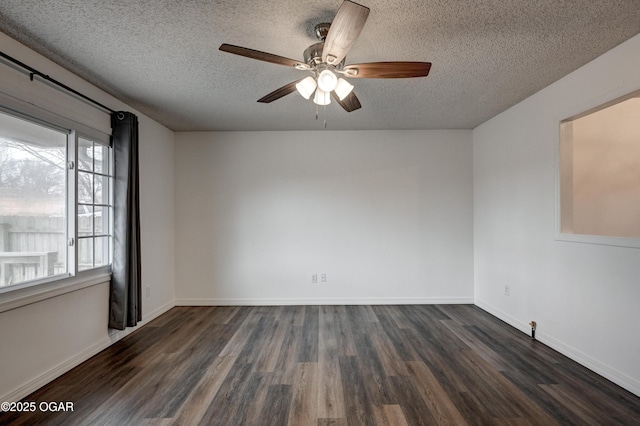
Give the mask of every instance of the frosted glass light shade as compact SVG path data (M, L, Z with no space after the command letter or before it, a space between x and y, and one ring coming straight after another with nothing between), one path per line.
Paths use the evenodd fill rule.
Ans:
M321 90L319 86L317 90L316 90L313 102L317 104L318 105L329 105L331 100L330 99L330 92L328 92Z
M342 78L338 78L336 88L334 89L336 94L340 100L343 100L346 96L350 94L354 87L354 86Z
M296 84L296 88L299 93L306 99L310 99L311 96L316 88L316 82L312 76L308 76Z
M325 92L329 92L333 91L336 87L338 80L335 74L329 70L325 69L318 75L318 79L317 84L320 89Z

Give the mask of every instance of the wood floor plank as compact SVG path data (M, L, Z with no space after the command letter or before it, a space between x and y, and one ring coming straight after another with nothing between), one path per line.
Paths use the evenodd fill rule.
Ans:
M260 420L257 424L268 426L279 426L286 425L288 421L292 398L292 385L270 385L268 389L263 409L260 415Z
M298 362L304 363L309 362L318 362L318 348L319 326L319 306L308 306L305 311L305 315L303 324L300 344L299 349Z
M259 320L253 326L251 330L247 330L248 336L239 354L237 354L237 362L241 363L252 364L257 363L261 355L267 351L271 336L275 330L274 319L267 316L261 316Z
M266 403L268 394L271 387L271 382L272 378L270 373L254 372L255 376L262 377L255 391L253 399L250 401L245 411L246 411L243 418L243 424L250 425L256 424L256 425L266 423L263 417L265 408L267 408Z
M542 362L519 349L518 345L514 344L514 339L511 337L500 339L483 329L475 326L467 326L466 329L486 345L490 346L495 351L499 352L504 360L509 363L509 369L521 369L529 374L536 383L557 384L557 378L548 367L548 364Z
M246 414L246 409L253 399L262 378L259 374L261 373L252 374L252 364L237 363L237 359L219 389L210 403L202 417L199 425L217 425L240 424L242 423Z
M358 356L359 367L363 375L366 379L364 382L367 392L372 404L380 405L393 404L398 403L392 394L387 375L369 335L366 331L366 327L364 324L362 330L365 330L365 335L359 332L354 334Z
M259 359L255 364L256 371L265 372L272 372L275 370L277 361L279 356L286 333L288 325L286 322L280 321L280 315L278 315L273 333L268 337L265 349L261 351Z
M408 377L399 376L395 376L389 378L394 393L402 410L406 419L407 423L414 425L421 424L436 424L435 419L432 415L414 384Z
M303 362L297 364L293 389L293 394L289 411L288 425L293 426L308 426L317 424L318 414L318 364L314 362Z
M405 365L388 336L385 332L381 325L378 323L369 325L369 335L376 351L379 357L380 362L387 376L408 375Z
M372 405L371 399L366 390L365 381L366 379L361 370L357 357L353 356L347 356L345 357L340 357L340 368L345 400L345 407L348 424L353 425L371 425L376 423L371 409Z
M196 385L193 391L186 400L174 416L175 424L191 425L199 423L204 415L209 405L215 396L235 361L235 357L216 357L215 361L211 364L200 380Z
M411 326L404 313L402 307L398 306L382 306L381 308L386 315L390 318L397 328L402 329L406 329L411 327Z
M451 320L445 320L441 322L448 330L465 343L468 347L472 349L494 368L498 371L505 371L511 367L498 352L494 351L468 331L467 329Z
M408 426L408 424L401 407L398 405L375 405L371 407L376 422L376 426Z
M255 311L247 308L245 318L238 326L236 330L232 335L227 344L219 356L230 356L237 357L243 349L256 325L263 318Z
M151 389L155 388L162 383L165 383L163 370L171 368L172 360L177 354L166 354L162 353L158 355L162 362L155 363L155 368L153 372L146 371L142 372L134 377L101 403L85 414L87 417L87 423L92 424L105 424L114 420L123 424L133 424L145 417L145 410L152 400L145 397Z
M349 425L539 425L640 424L640 398L592 372L472 305L406 305L398 306L302 306L176 307L32 394L22 401L73 401L74 412L0 413L0 425L38 425L137 424L144 425Z
M515 370L503 371L502 374L509 380L524 394L527 399L542 409L557 423L563 425L578 425L577 418L572 411L550 395L538 384L533 381L523 372Z
M355 307L357 312L357 317L359 321L372 322L376 323L380 321L379 320L375 312L372 307L373 306L367 305L359 305Z
M293 312L293 325L298 327L302 327L304 324L305 317L306 315L306 311L307 307L305 306L294 306L293 308L292 306Z
M291 323L286 325L285 335L281 349L276 362L276 366L273 373L272 384L282 384L293 385L298 357L300 341L300 337L302 332L302 327L295 326Z
M344 394L341 375L340 371L339 360L334 360L318 362L318 418L345 418Z
M319 418L317 424L317 426L348 426L348 421L344 418Z
M594 408L599 412L607 412L610 419L623 419L640 415L640 407L630 401L628 392L620 392L621 388L618 386L598 375L594 372L584 368L576 368L579 364L566 358L564 362L560 362L554 370L558 375L561 385L574 395L579 395L585 400L587 404ZM600 393L604 390L612 396L612 400L603 400Z
M321 306L319 310L318 348L318 361L323 362L338 361L339 354L336 319L331 308L327 306Z
M406 364L409 375L422 397L437 425L464 426L466 422L453 402L449 397L436 378L422 361L408 361Z
M355 346L352 327L347 314L345 306L339 306L334 308L334 318L336 326L336 336L341 356L355 356L357 353Z
M383 411L388 422L389 426L408 426L408 423L400 406L401 405L383 405Z
M181 357L177 358L173 363L177 367L169 372L165 372L163 379L159 382L154 384L155 388L153 402L145 407L145 417L173 417L175 413L189 396L193 390L194 386L214 361L224 345L224 341L210 341L203 340L202 349L200 352L194 351L193 353L189 351L183 352Z
M491 389L491 399L484 397L485 404L490 406L490 411L495 418L510 419L527 419L528 423L539 425L550 425L555 423L538 405L530 403L525 394L510 382L501 374L497 370L493 370L488 363L485 362L483 358L470 350L465 350L460 353L463 365L467 366L468 369L474 371L477 378L482 385L488 389Z
M399 328L396 323L391 317L384 315L378 315L379 322L386 335L394 348L400 357L402 361L410 361L419 359L416 349L411 342L405 338L404 333L412 330L408 327Z
M555 399L567 407L575 416L577 423L585 425L600 425L605 424L608 422L600 417L598 412L594 410L581 398L569 392L560 385L559 384L551 385L541 384L540 387Z
M343 391L339 365L338 342L337 344L335 319L332 310L326 306L321 306L319 312L318 361L318 417L328 419L346 418L345 413Z

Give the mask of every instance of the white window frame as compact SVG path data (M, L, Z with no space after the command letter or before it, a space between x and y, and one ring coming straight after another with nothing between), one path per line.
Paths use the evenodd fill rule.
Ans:
M113 150L109 143L104 143L92 137L76 132L74 148L75 149L74 158L75 168L74 166L75 177L74 198L73 205L74 209L75 249L73 258L75 263L74 268L76 274L90 270L108 267L110 273L110 268L113 258L113 191L114 175L113 162L114 158L113 154ZM95 222L94 224L91 236L80 236L78 230L78 206L81 205L104 206L109 208L109 216L107 226L107 234L95 235ZM95 182L95 176L106 176L109 180L107 204L97 203L93 200L93 204L83 203L78 200L78 187L77 189L78 175L80 172L92 174ZM96 144L102 145L108 147L109 156L108 161L108 169L107 173L96 173L95 168L95 161L92 171L80 170L77 151L79 144L81 138ZM83 270L79 270L78 260L79 258L78 248L80 239L93 239L93 260L95 264L95 254L96 250L95 245L96 237L109 237L108 248L108 260L106 265L91 268Z
M110 245L109 264L95 268L78 272L76 260L77 256L77 147L79 137L84 137L97 143L110 146L111 135L11 96L0 92L0 112L7 114L51 128L61 130L68 134L67 141L67 160L72 159L74 163L73 171L67 166L67 241L73 236L74 244L68 247L67 264L67 273L55 276L25 282L0 288L0 312L6 311L73 291L109 281L111 276L111 265L113 246L112 240ZM111 169L113 173L113 149L110 149L111 156L110 161ZM112 207L112 186L109 196ZM110 220L113 222L113 212Z
M561 161L562 139L562 124L615 104L640 94L640 90L636 87L631 89L623 87L593 99L587 104L575 105L564 111L556 111L553 121L556 125L554 136L555 154L555 170L556 174L555 179L556 194L555 223L555 239L559 241L621 247L636 248L640 248L640 238L630 238L599 235L588 235L584 234L563 232L562 227L562 205L563 201L561 196L563 179L562 178L563 166Z

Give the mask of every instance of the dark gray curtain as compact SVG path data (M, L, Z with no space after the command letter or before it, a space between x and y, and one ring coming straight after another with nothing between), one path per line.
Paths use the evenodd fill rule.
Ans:
M112 117L112 143L114 154L114 245L110 294L109 327L120 330L136 325L141 319L141 263L140 240L138 153L138 120L136 116L128 112L113 112Z

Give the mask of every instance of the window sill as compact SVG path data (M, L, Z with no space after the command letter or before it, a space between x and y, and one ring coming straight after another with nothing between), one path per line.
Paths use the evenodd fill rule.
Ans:
M620 247L640 248L640 239L636 238L610 237L606 236L588 235L580 234L558 233L555 240L562 241L591 244L595 244Z
M0 288L0 313L22 307L27 305L75 291L110 281L111 275L109 266L103 268L81 272L74 276L63 276L44 283L27 283L24 285L9 286Z

